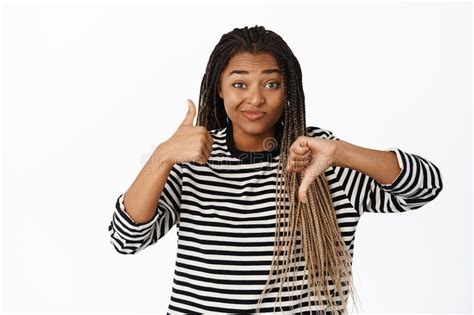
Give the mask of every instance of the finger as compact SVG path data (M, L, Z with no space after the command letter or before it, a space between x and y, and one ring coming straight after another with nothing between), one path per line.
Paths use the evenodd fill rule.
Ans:
M210 156L210 151L202 149L201 152L201 164L205 164L209 158Z
M200 143L202 140L202 143L210 153L212 150L212 148L214 140L210 133L209 132L206 128L207 127L200 126L198 127L197 128L198 130L201 134L201 129L203 130L202 133L202 134L204 137L204 139L199 138Z
M188 106L188 111L185 118L182 123L184 125L186 125L193 126L193 122L196 112L196 108L192 100L188 99L187 98Z
M292 152L297 155L301 155L306 153L309 149L309 147L303 142L306 140L302 139L294 143L290 148L290 152Z
M293 172L292 166L290 161L288 161L286 167L286 171L289 172Z
M204 139L199 139L200 145L202 146L201 150L207 151L209 155L212 151L213 139L211 135L206 131L204 134Z
M313 160L313 156L311 154L304 159L292 159L288 160L287 165L287 170L290 170L294 172L300 172L302 171L311 164Z
M201 164L204 164L205 162L205 151L207 151L203 148L200 149L194 154L191 160L194 162Z
M312 156L310 155L309 157L303 160L289 160L287 163L287 171L290 172L300 172L302 171L310 165L312 161Z
M296 166L293 161L289 160L287 163L287 172L298 172L300 171Z
M207 152L211 152L212 150L212 144L206 139L203 143L204 147L206 151Z
M295 161L300 161L309 159L312 155L312 153L310 150L305 153L301 155L294 154L290 155L290 160Z
M299 200L303 203L307 203L307 197L306 192L303 192L300 187L299 196Z
M301 202L306 203L307 201L307 192L312 182L314 181L315 177L314 177L309 173L311 172L306 172L303 174L303 178L299 188L299 198Z
M295 161L293 162L296 167L301 168L305 168L309 166L312 162L312 158L311 156L307 158L307 159Z
M305 161L292 162L287 166L288 171L295 172L303 172L311 163L312 162L307 160Z
M210 145L211 150L212 150L212 146L214 141L213 137L211 136L209 132L206 133L206 134L208 141L208 142Z

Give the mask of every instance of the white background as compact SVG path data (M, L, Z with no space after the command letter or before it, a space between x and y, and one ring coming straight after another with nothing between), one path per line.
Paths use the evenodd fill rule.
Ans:
M81 3L6 2L3 7L3 82L2 299L4 312L144 312L165 313L170 297L176 251L176 226L157 243L136 255L120 255L113 248L107 231L118 195L127 189L156 146L170 137L184 118L187 110L186 98L191 98L197 105L200 85L210 53L222 35L236 27L262 25L282 36L294 52L302 67L308 125L315 125L332 131L337 137L360 146L376 149L395 147L427 158L439 167L443 177L444 189L435 200L418 210L397 214L364 214L357 228L354 261L355 283L361 302L361 312L421 312L469 313L472 307L472 93L471 3L282 3L276 1L196 4L132 3L106 1Z

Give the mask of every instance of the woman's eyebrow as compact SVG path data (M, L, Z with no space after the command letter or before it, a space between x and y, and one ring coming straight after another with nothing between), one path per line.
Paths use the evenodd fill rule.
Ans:
M277 73L281 74L281 71L278 69L266 69L261 72L261 74L266 74ZM229 75L230 76L234 74L241 74L239 75L249 74L249 71L245 70L234 70L230 72Z

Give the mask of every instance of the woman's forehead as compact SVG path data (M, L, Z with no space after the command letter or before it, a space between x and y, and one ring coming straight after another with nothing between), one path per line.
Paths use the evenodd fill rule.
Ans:
M244 68L248 70L264 68L270 67L272 68L279 69L279 66L275 58L272 54L268 53L262 53L254 54L247 52L242 52L244 53L239 53L231 57L225 70L229 72L233 70L240 70L239 67Z

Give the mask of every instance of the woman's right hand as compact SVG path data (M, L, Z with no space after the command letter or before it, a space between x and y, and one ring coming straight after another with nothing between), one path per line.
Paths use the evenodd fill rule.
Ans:
M160 145L165 153L167 159L172 163L181 163L193 161L201 164L205 164L209 158L212 150L213 139L205 126L194 126L193 121L196 114L196 108L192 100L188 100L188 111L184 120L172 136Z

